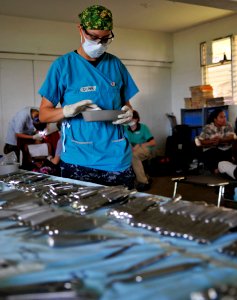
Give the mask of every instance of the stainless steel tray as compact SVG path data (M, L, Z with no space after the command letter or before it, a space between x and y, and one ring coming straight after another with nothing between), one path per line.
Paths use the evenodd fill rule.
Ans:
M89 122L96 121L113 121L117 120L119 114L123 114L124 112L120 110L92 110L90 111L86 111L82 112L82 113L84 120Z

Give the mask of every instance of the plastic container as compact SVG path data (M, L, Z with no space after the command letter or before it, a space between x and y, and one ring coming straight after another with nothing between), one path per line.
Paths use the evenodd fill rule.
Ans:
M19 169L19 163L14 163L10 164L0 165L0 175L3 175L15 172Z

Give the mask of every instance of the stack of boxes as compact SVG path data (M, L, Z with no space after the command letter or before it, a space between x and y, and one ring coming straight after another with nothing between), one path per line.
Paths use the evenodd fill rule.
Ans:
M191 98L184 98L185 102L185 108L201 108L207 106L208 100L209 99L213 99L213 89L211 85L197 85L199 86L194 86L190 87L191 94Z

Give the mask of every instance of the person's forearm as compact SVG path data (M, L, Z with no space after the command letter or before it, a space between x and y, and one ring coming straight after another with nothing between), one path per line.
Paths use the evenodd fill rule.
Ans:
M29 139L33 139L33 135L31 135L20 133L16 133L16 137L18 138Z
M58 107L60 108L55 108L52 102L51 102L47 99L44 97L42 97L42 99L39 112L39 118L41 122L49 123L50 122L57 122L63 119L64 118L63 109L64 108Z
M220 139L220 143L229 143L233 141L234 139L234 135L230 135L226 137Z
M133 108L130 102L128 102L130 101L126 102L126 104L129 108L133 110Z
M207 147L216 146L219 142L220 141L215 141L211 139L206 139L204 140L200 140L202 146Z
M55 156L54 158L50 159L51 162L56 165L59 164L60 160L60 156Z
M39 116L40 121L43 122L57 122L63 119L64 118L63 109L64 108L44 107L40 107Z
M151 140L148 142L143 143L142 145L146 147L151 147L156 146L156 142L153 138L153 140Z

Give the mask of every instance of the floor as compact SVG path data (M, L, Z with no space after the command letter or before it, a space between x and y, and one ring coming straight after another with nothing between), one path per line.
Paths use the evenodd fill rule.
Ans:
M143 165L146 173L152 180L151 188L145 192L150 194L172 198L174 189L174 183L172 180L172 178L183 176L182 173L178 173L178 171L174 171L174 168L170 168L168 164L159 164L159 172L157 172L157 169L154 164L158 162L152 160ZM208 187L197 185L178 183L177 194L181 195L183 200L194 201L203 201L209 204L217 204L219 188L217 187ZM221 206L237 209L237 201L233 201L234 188L237 187L237 182L232 181L225 189L224 199L221 202ZM184 174L189 175L195 175L197 176L202 175L209 176L212 174L200 164L198 168L197 160L191 164L190 163L189 170Z
M178 186L177 193L181 195L183 200L196 201L204 201L210 204L216 204L218 195L217 191L215 188L199 186L195 185L187 184L181 184L181 182ZM151 188L147 191L146 192L150 194L159 195L167 197L172 197L173 193L174 185L172 178L176 176L160 176L158 177L152 177L152 183Z

